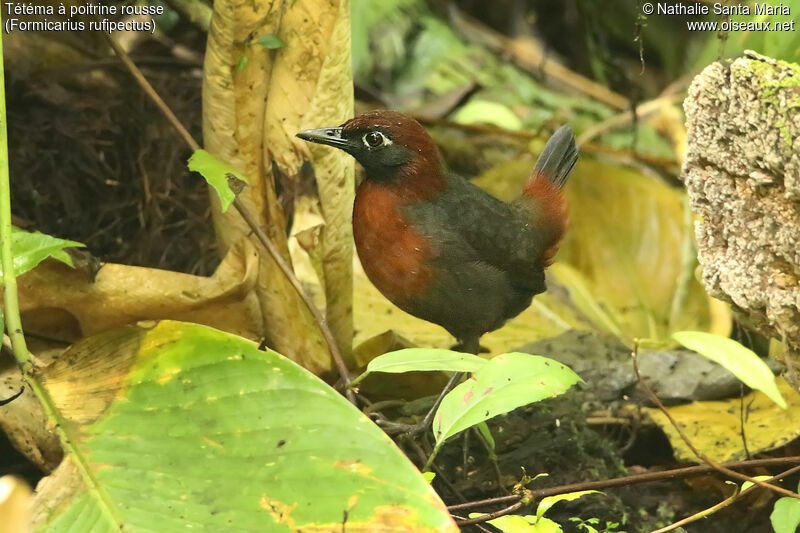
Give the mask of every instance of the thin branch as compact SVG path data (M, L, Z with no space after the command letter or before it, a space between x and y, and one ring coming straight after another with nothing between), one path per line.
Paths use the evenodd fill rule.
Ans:
M628 105L628 98L613 91L607 87L569 69L563 65L547 57L545 50L535 45L532 41L507 37L489 27L481 21L470 16L457 8L454 3L448 4L451 20L455 28L469 40L481 44L502 56L508 56L521 68L536 75L542 74L574 90L617 109L625 109Z
M689 523L696 521L711 515L712 514L736 501L739 494L738 487L733 495L713 506L705 509L686 518L660 529L652 531L651 533L664 533L671 531Z
M314 303L303 289L299 281L255 219L249 212L237 197L234 201L234 206L290 283L311 314L325 340L344 385L345 395L355 406L356 400L353 391L349 389L350 381L350 376L336 342L324 319ZM117 56L127 68L143 90L182 137L189 147L195 151L202 148L154 89L128 55L109 34L104 33L109 44Z
M525 496L535 499L572 492L587 490L599 490L611 488L672 479L679 479L706 474L716 471L715 468L705 465L687 467L655 472L651 472L611 479L577 483L548 488L527 491ZM738 469L764 467L787 464L800 464L800 456L791 456L790 457L759 459L745 461L725 463L724 467L730 469ZM492 505L506 504L520 500L523 496L515 494L447 506L449 512Z
M800 499L800 494L795 493L788 490L731 470L719 464L698 450L686 435L671 414L646 383L641 379L638 367L638 342L634 342L633 359L634 370L637 382L641 387L652 402L657 405L662 412L668 419L679 435L696 457L718 471L725 474L729 477L751 482L774 491L783 495L797 499Z

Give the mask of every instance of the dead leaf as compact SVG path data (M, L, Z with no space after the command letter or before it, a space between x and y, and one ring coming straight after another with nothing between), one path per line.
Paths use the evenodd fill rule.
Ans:
M696 448L717 462L742 460L746 458L742 437L740 419L742 402L739 397L721 401L696 402L667 409ZM789 386L784 379L778 378L778 387L788 404L788 409L782 409L762 393L754 391L746 395L743 400L746 410L745 433L749 454L756 454L777 448L800 436L800 394ZM646 413L667 433L677 461L700 462L680 437L665 415L657 408L645 408Z
M252 292L256 280L258 260L254 247L247 240L231 249L212 277L205 277L148 268L114 264L104 264L93 281L81 272L55 261L47 261L18 279L21 310L26 331L42 333L61 332L67 342L140 320L171 318L204 324L252 339L261 338L261 319L260 310Z

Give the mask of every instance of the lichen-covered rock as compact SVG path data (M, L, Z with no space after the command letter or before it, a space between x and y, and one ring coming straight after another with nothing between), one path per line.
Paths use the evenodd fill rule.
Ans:
M703 280L709 293L730 303L749 318L753 325L765 334L783 340L789 347L785 362L788 368L787 378L800 390L800 66L746 52L744 56L731 62L718 62L709 66L693 81L684 105L687 117L688 149L682 175L689 193L693 209L701 218L696 227L699 259L703 269Z

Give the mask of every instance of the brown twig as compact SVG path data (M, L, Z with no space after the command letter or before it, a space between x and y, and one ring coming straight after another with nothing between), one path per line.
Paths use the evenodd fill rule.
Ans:
M295 290L311 314L327 344L331 355L337 367L340 377L344 383L344 391L349 401L355 405L356 401L354 393L349 388L350 376L335 340L323 317L311 299L306 293L292 270L286 263L258 223L238 198L233 201L235 207L259 241L267 251ZM116 41L108 33L104 34L110 46L149 98L153 101L164 116L179 133L190 148L195 151L201 149L201 147L147 80L140 70Z
M541 132L526 130L508 130L489 124L462 124L445 119L433 119L429 117L414 115L414 118L423 124L458 129L466 132L489 135L496 135L514 139L529 140L543 137ZM679 161L674 158L667 158L640 153L629 150L622 150L609 147L604 145L588 142L580 146L581 152L604 155L621 159L629 159L668 170L679 167Z
M490 28L485 24L461 11L451 2L449 6L451 20L456 29L469 40L483 45L498 54L507 56L521 68L534 74L542 74L574 90L617 109L624 109L629 106L627 98L613 91L607 87L569 69L560 63L549 58L543 49L534 45L530 40L510 38Z
M598 490L670 479L679 479L706 474L718 470L708 465L698 465L690 467L679 468L656 472L651 472L611 479L577 483L542 489L530 490L525 495L532 499L539 499L544 497L585 490ZM786 464L793 464L800 463L800 456L789 456L791 457L772 458L726 463L722 466L729 469L738 468L736 469L763 467ZM521 495L515 494L447 506L449 511L456 511L491 505L505 504L521 500Z
M594 125L583 132L575 141L579 144L583 144L598 137L606 133L630 124L634 121L634 115L637 119L641 119L655 113L664 106L675 105L682 101L684 97L682 93L680 94L663 94L656 98L638 105L635 110L636 116L633 111L626 111Z
M694 454L699 459L714 469L730 477L754 483L789 497L800 499L800 494L795 493L783 488L764 482L734 471L719 464L698 450L691 441L685 434L671 414L646 383L641 379L638 367L638 342L634 342L633 357L633 363L636 380L648 397L661 411L666 416L681 438Z
M650 533L665 533L706 517L714 513L740 499L752 491L758 489L757 485L754 485L741 492L736 492L728 498L717 504L667 526L663 528L656 530ZM786 477L796 472L800 471L800 466L796 466L766 480L768 482L777 481Z
M746 414L746 410L750 407L749 403L746 409L744 399L745 393L744 388L744 384L740 382L740 434L745 455L746 459L750 459L751 457L747 442L746 427L745 429L747 415Z

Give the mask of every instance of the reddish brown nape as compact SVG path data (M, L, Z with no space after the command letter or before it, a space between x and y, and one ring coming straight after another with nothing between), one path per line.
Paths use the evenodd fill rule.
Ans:
M384 296L397 305L403 307L403 302L423 295L434 279L434 270L425 264L432 254L427 242L413 227L402 213L402 207L406 202L390 187L385 184L365 181L359 186L354 205L353 220L354 237L361 262L369 279Z
M548 246L542 256L542 266L546 267L552 264L553 258L558 250L559 244L565 233L568 222L568 209L565 195L563 189L558 187L545 175L540 173L532 176L527 183L523 190L523 195L527 196L535 202L538 213L537 227L541 228L543 233L549 230Z
M427 200L445 187L444 166L436 145L422 126L412 118L397 112L385 110L377 110L361 114L346 122L341 126L344 133L359 131L368 131L375 128L380 128L391 137L392 142L407 147L414 155L413 160L399 169L400 178L386 185L394 189L399 196L407 202L415 202Z

